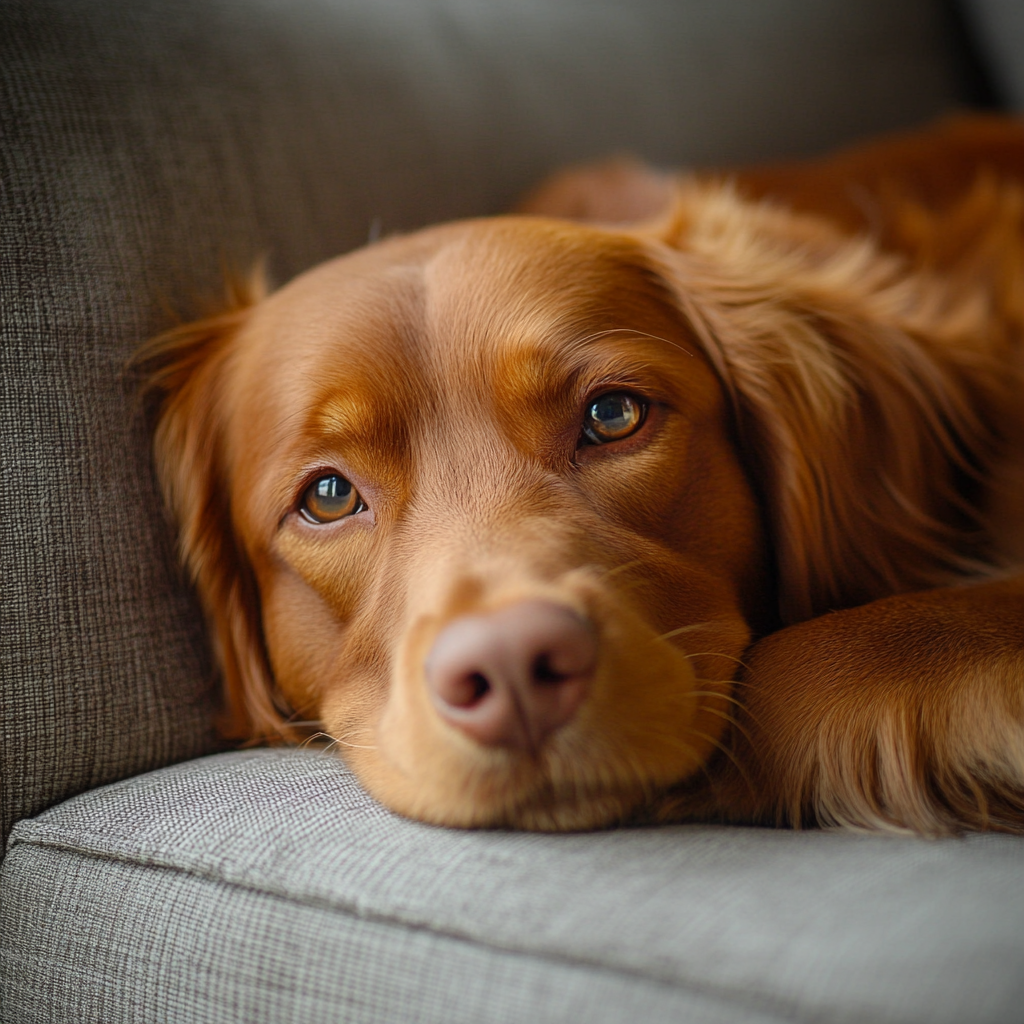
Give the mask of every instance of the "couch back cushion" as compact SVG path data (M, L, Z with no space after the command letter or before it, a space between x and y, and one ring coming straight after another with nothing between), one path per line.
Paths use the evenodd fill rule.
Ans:
M1024 5L1018 0L965 0L963 13L966 25L976 40L978 52L985 66L988 79L998 99L1007 107L1018 112L1024 112Z
M217 291L223 266L244 267L265 252L277 280L363 242L370 230L390 232L445 218L500 211L542 174L561 163L628 149L661 164L725 162L813 151L854 136L916 122L948 108L964 95L961 56L938 0L719 0L713 4L660 0L69 0L9 0L0 11L0 619L1 828L85 788L213 750L214 679L197 606L180 572L151 468L146 411L127 360L142 341Z

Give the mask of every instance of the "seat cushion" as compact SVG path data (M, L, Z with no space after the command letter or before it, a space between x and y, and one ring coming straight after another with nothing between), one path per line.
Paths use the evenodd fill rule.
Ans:
M12 822L83 789L218 748L211 726L215 700L200 616L181 575L151 469L148 425L127 360L145 338L219 294L222 268L246 269L265 253L278 281L365 241L370 231L388 233L439 219L499 211L556 164L627 148L662 163L737 160L807 150L934 115L963 98L955 50L935 0L722 0L698 5L671 0L70 0L7 0L0 7L0 676L0 837Z
M373 803L335 756L315 751L262 750L212 756L135 778L78 797L16 826L3 868L2 949L4 1021L115 1024L122 1021L201 1022L413 1021L436 1022L685 1020L689 1022L852 1021L975 1024L1017 1021L1024 999L1024 840L990 835L937 841L703 826L556 835L447 830L402 820Z

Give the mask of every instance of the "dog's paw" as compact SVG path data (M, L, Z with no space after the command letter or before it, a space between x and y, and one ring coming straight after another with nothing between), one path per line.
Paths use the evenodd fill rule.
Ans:
M735 733L735 747L752 783L744 790L732 769L721 789L722 802L737 816L798 825L819 823L861 829L940 834L980 828L1024 833L1024 584L1020 579L894 597L810 620L767 637L748 652L748 667L738 687L746 709L744 731Z

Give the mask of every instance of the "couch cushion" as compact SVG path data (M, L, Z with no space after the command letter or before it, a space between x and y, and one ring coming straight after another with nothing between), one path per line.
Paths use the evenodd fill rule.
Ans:
M335 756L311 751L249 751L193 761L86 794L16 826L3 870L0 964L5 991L5 1020L116 1024L122 1021L200 1022L417 1021L427 1022L680 1020L729 1024L791 1020L980 1024L1018 1020L1024 994L1024 840L990 835L938 841L719 827L680 827L573 835L451 831L401 820L369 800Z
M12 821L90 786L213 749L211 672L195 605L177 569L150 467L147 426L124 363L144 338L169 324L168 307L194 314L197 297L216 291L223 264L243 267L267 250L279 280L363 241L371 225L387 232L441 218L497 211L554 164L627 148L662 162L719 161L814 149L858 133L909 123L946 108L961 96L955 48L934 0L721 0L711 5L668 0L226 0L9 0L0 6L0 583L0 837Z
M965 0L963 6L976 34L982 56L986 62L1000 97L1010 109L1024 112L1024 5L1018 0Z

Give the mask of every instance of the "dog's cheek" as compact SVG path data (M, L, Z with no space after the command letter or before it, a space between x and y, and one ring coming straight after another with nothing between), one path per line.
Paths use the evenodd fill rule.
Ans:
M264 636L273 674L278 688L293 710L301 716L318 717L324 694L339 683L335 666L339 650L344 641L345 628L326 602L296 574L286 571L274 574L270 579L260 581Z

